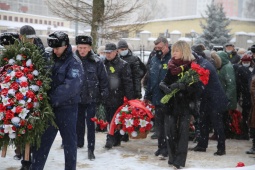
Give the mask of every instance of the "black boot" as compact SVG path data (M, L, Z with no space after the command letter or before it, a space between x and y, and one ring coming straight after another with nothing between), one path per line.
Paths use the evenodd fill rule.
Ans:
M121 139L121 141L128 142L129 140L129 135L128 134L124 134Z
M31 165L31 162L29 161L22 160L21 162L22 166L20 170L29 170Z
M95 156L92 150L89 149L88 152L88 159L93 160L95 159Z
M19 149L15 149L15 153L14 158L16 160L20 160L22 158L22 154L21 154Z
M253 144L252 148L250 150L246 151L246 154L255 154L255 139L253 138L252 140Z
M110 149L112 148L113 144L113 136L109 134L107 134L106 145L105 143L105 148Z
M114 134L114 139L113 146L120 146L121 144L121 140L122 136L119 131L116 131Z

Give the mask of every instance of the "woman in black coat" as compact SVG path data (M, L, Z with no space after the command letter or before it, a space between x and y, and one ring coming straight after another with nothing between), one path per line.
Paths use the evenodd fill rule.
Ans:
M172 165L178 169L185 166L188 148L189 130L190 117L191 111L190 107L189 107L194 100L194 95L197 83L195 83L188 87L187 84L177 82L181 77L182 73L189 70L192 62L195 58L192 54L190 47L187 42L183 41L177 41L172 47L172 57L168 64L168 71L164 79L160 84L160 88L167 94L171 93L175 89L181 89L166 103L171 107L165 120L165 131L166 135L168 152L169 156L168 164Z

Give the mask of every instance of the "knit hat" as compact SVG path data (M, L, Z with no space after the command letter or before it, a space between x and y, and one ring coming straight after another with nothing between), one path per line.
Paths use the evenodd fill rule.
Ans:
M249 54L244 54L242 58L241 57L241 61L252 61L252 56Z
M92 38L89 36L80 35L75 37L77 38L75 39L76 41L76 45L81 44L87 44L91 46L92 44Z
M117 48L115 44L113 43L109 43L107 44L106 44L104 52L108 52L107 53L111 52L115 50L117 50Z
M221 59L216 52L217 51L212 51L211 54L212 59L215 61L215 65L218 70L221 66L222 64L222 63Z
M36 33L33 27L29 25L25 25L21 27L20 30L20 35L25 35L27 39L28 38L35 38L36 37Z
M126 41L124 40L120 40L118 43L118 49L123 48L128 48L128 45Z

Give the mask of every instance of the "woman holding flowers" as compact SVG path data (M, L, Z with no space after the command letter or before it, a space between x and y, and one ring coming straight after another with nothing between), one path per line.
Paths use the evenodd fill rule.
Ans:
M160 88L167 95L160 101L170 106L170 109L166 117L165 124L165 128L169 158L168 163L178 169L185 166L188 148L189 129L190 117L191 112L194 107L195 95L198 91L199 87L197 83L200 77L198 75L194 70L191 70L192 64L196 65L198 69L200 67L192 61L196 59L192 54L191 48L187 42L183 41L179 41L172 45L172 57L168 64L168 71L165 77L160 84ZM168 100L164 100L166 96Z

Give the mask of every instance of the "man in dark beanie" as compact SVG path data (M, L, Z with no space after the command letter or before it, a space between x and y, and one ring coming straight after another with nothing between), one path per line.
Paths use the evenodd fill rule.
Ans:
M33 43L34 42L34 38L36 38L36 33L33 27L29 25L25 25L21 27L20 30L20 38L23 42L26 41Z
M228 55L228 57L229 61L233 64L237 64L240 60L241 57L238 55L235 49L235 48L234 44L231 43L227 43L225 46L225 51Z
M123 103L124 95L128 100L133 99L133 85L131 71L129 64L125 61L120 58L118 54L116 45L113 43L108 43L105 47L106 58L104 62L108 76L109 84L108 89L109 87L109 96L105 99L105 103L106 117L108 123L111 123L113 116L116 111ZM107 139L106 141L105 148L110 149L114 146L119 146L121 143L121 137L122 137L119 131L118 131L113 135L107 134Z
M142 99L141 88L141 81L146 72L146 66L141 61L139 57L133 55L132 51L130 50L126 41L125 40L121 40L118 42L118 46L117 46L120 57L122 59L129 63L131 70L132 78L133 82L134 94L134 98L140 99L141 97ZM129 141L128 134L125 134L122 138L122 141L126 141L127 143L128 139Z
M33 151L32 164L29 170L40 170L44 169L45 164L50 150L59 129L61 135L64 147L65 161L65 169L76 170L77 146L76 126L78 109L78 104L80 101L80 97L81 89L83 81L84 73L83 69L82 64L79 58L72 53L72 48L69 43L69 39L67 34L61 31L57 31L51 34L50 34L47 40L49 46L53 48L53 52L52 56L54 61L52 68L52 77L51 88L48 93L55 117L54 120L57 126L57 128L50 123L48 127L44 133L41 138L41 144L40 148Z
M108 96L108 78L107 73L105 67L103 63L100 59L93 51L91 46L93 42L91 36L80 35L75 37L77 48L75 54L81 59L84 71L84 82L82 87L81 98L80 104L79 102L76 135L77 133L77 147L81 149L84 145L85 126L87 123L87 138L88 144L87 142L88 152L88 159L92 160L95 159L94 151L95 147L95 123L90 119L95 117L96 112L96 108L99 102ZM85 122L86 119L86 124Z

